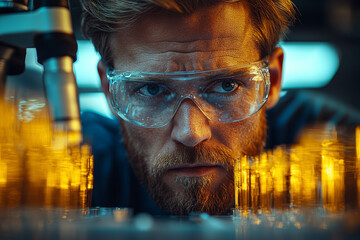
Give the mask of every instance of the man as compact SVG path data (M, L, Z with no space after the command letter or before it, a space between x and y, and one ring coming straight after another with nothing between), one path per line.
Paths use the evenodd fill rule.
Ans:
M290 0L241 0L237 1L187 0L135 0L131 1L111 0L81 0L84 8L83 28L85 35L92 40L103 60L97 65L103 89L120 121L123 143L131 166L136 176L145 186L157 205L167 213L185 215L191 212L207 212L211 214L222 214L234 204L233 168L235 159L245 155L256 155L263 149L266 137L266 109L273 107L278 100L281 87L283 52L276 46L283 31L293 17L293 7ZM108 193L100 193L106 185L106 181L101 184L97 178L107 178L107 173L117 177L106 180L110 184L122 179L126 172L116 173L104 159L108 151L102 150L102 154L95 154L95 176L94 199L97 204L103 204L98 198ZM107 141L105 134L100 141ZM113 144L113 148L121 147Z

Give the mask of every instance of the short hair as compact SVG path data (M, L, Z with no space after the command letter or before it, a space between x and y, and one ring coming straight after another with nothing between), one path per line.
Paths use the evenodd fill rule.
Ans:
M142 15L154 10L159 9L185 14L190 14L200 7L212 5L222 2L230 2L245 1L248 5L250 9L253 26L255 30L254 35L254 39L260 51L261 57L264 58L273 52L285 31L295 18L295 8L291 0L81 0L83 9L82 28L84 36L92 41L96 49L100 54L104 63L109 66L113 66L112 61L110 38L111 34L120 28L131 24Z

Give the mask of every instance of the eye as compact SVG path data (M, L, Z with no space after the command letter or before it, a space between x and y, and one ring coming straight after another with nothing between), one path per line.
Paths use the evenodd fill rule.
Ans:
M161 86L158 84L149 83L149 84L144 85L136 90L141 94L142 94L146 96L156 96L165 92L165 89Z
M210 89L211 92L218 93L229 93L235 91L239 86L239 84L234 80L230 79L227 79L220 81L214 84Z

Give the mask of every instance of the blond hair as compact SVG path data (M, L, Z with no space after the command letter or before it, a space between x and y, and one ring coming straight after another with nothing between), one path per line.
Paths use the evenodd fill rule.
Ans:
M213 5L220 2L229 2L244 1L249 5L251 13L253 26L255 30L254 37L262 57L266 57L276 48L281 36L293 20L295 15L294 6L291 0L81 0L83 10L82 29L85 37L91 40L104 61L107 65L112 66L112 58L110 46L110 35L120 27L127 26L135 21L141 15L156 9L161 9L186 14L190 14L200 7L204 6Z

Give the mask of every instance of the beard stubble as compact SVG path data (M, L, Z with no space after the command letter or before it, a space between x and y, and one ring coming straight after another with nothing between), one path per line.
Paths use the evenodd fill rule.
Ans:
M235 159L242 157L236 156L232 150L225 146L211 146L205 142L199 144L194 147L186 147L179 144L175 151L155 158L149 161L147 161L142 147L126 130L121 121L124 146L128 155L130 163L135 175L145 186L156 204L168 214L177 215L187 215L192 212L205 212L209 214L216 215L223 213L233 206L234 202L234 167ZM182 186L182 191L176 191L166 184L163 178L169 169L173 168L182 164L191 164L197 162L213 164L219 165L226 170L226 175L222 182L214 189L213 185L215 177L213 173L203 176L196 177L176 176L174 180L176 184ZM253 124L250 128L246 130L241 142L242 150L242 154L252 156L259 154L262 150L265 142L267 125L265 111L261 110L258 124ZM150 163L148 167L147 162Z

